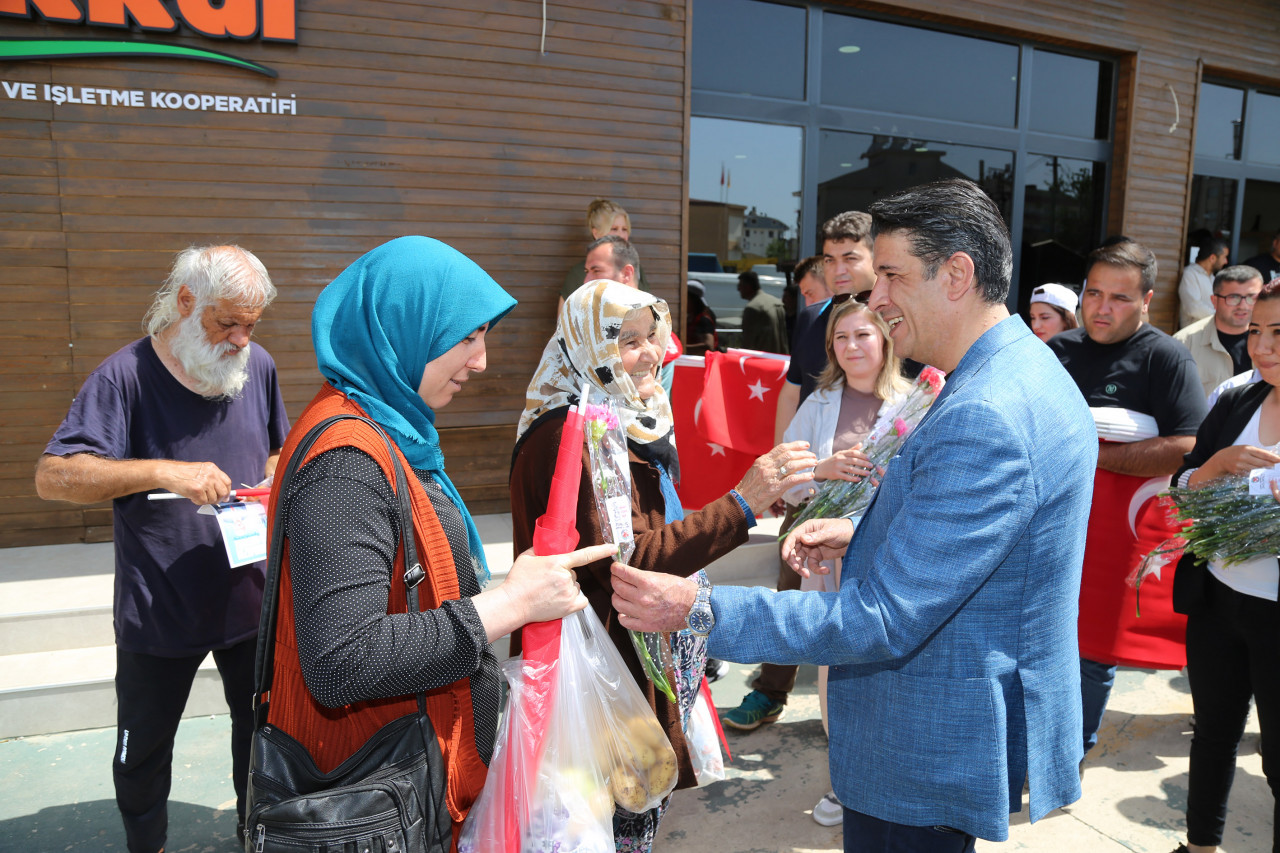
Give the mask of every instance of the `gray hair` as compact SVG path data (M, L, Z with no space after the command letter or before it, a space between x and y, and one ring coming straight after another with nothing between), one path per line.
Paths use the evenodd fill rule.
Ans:
M148 335L157 335L179 319L178 296L181 287L185 284L196 298L196 310L200 311L223 298L241 307L255 309L268 307L278 293L261 261L249 251L234 245L213 246L192 246L178 253L168 277L156 295L143 320L143 327Z
M924 263L926 280L934 278L941 264L958 252L965 252L973 261L976 290L986 303L1002 303L1008 296L1012 273L1012 252L1008 230L996 205L977 184L967 180L951 179L914 187L891 195L872 204L869 211L872 219L871 237L903 231L909 242L910 253Z
M607 234L592 242L587 249L587 255L602 245L612 245L613 263L616 269L621 271L623 267L629 264L638 272L639 266L639 260L638 253L628 240L614 234Z
M1212 285L1212 293L1218 293L1220 286L1226 283L1247 283L1255 279L1262 281L1262 273L1257 269L1251 266L1243 264L1239 264L1226 267L1215 276Z

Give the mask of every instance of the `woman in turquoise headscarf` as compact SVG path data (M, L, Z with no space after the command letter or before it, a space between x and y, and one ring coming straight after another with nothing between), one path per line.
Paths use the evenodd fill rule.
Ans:
M371 426L347 419L327 429L306 456L296 475L273 493L269 518L285 528L269 721L304 745L322 772L332 771L382 726L416 710L415 692L427 691L427 708L444 753L453 838L483 783L496 736L501 677L490 643L528 622L559 618L586 605L571 568L606 555L600 546L558 557L519 556L501 587L481 592L488 573L475 524L446 472L434 416L487 361L485 336L516 302L475 263L443 243L423 237L401 237L365 254L324 289L313 310L312 332L320 370L327 381L295 425L282 453L282 472L302 436L314 425L335 414L360 414L374 421L390 436L408 478L417 551L426 576L418 586L421 612L408 613L392 456Z

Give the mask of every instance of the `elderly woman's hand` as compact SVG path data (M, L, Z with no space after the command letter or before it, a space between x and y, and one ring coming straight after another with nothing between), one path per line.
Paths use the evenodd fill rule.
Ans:
M811 481L813 477L813 468L817 462L816 456L809 449L809 443L803 440L780 444L756 460L736 488L756 516L761 516L784 492L793 487Z
M581 549L568 554L537 557L531 548L516 558L504 582L496 588L484 591L472 599L491 642L530 622L551 621L585 608L588 603L580 588L572 569L611 557L616 553L616 546L603 544Z

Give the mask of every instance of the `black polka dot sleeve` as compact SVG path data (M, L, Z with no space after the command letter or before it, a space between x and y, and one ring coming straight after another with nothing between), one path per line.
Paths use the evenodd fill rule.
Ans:
M361 700L407 695L471 677L479 742L489 716L496 721L500 690L500 674L482 624L469 596L479 592L460 514L427 473L418 473L439 514L453 549L463 597L421 614L387 614L388 594L399 537L397 510L393 491L377 463L361 450L344 446L322 453L302 467L284 497L284 515L289 545L294 610L301 667L308 688L320 703L333 708Z

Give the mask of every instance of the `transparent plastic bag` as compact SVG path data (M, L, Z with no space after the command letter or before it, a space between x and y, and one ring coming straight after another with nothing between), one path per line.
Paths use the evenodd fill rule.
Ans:
M717 727L713 716L714 710L707 696L708 692L704 679L703 688L699 690L694 702L685 738L696 773L699 786L726 779L723 755L720 745Z
M615 804L634 813L654 808L674 790L678 775L676 756L662 728L598 618L590 608L563 619L555 690L543 751L535 773L527 772L533 757L519 747L521 726L527 724L521 662L509 662L504 668L512 684L511 699L483 792L469 814L460 839L459 853L480 853L504 848L505 815L513 806L521 831L521 853L597 853L614 850L612 820ZM520 780L533 778L531 796Z
M631 519L631 479L626 439L613 399L605 395L588 390L588 402L585 412L585 433L589 454L593 494L605 541L617 545L617 561L627 563L634 551L634 534ZM678 700L675 691L665 672L674 665L669 640L665 634L628 631L630 638L648 679L674 703Z

